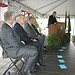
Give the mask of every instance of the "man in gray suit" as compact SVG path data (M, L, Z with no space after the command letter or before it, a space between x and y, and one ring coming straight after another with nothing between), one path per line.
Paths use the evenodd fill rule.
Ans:
M33 20L34 18L30 16L29 16L27 20L29 22L25 24L24 28L27 33L29 37L35 38L39 40L42 46L43 49L44 46L44 38L46 37L38 35L35 31L32 26L33 22Z
M25 23L25 16L22 14L20 14L16 16L16 21L17 21L14 26L15 27L13 27L16 33L17 33L20 38L20 40L26 43L26 45L35 46L37 47L38 53L37 62L41 64L40 61L41 60L43 59L42 54L41 43L40 45L39 41L28 36L28 35L24 29L23 26Z
M5 12L4 16L5 22L2 26L1 31L1 40L3 44L4 51L5 51L8 57L13 58L26 57L25 67L24 72L25 70L25 75L31 75L30 71L33 67L35 65L35 61L37 57L38 53L36 47L32 46L27 46L24 44L20 42L20 38L19 37L16 33L12 28L12 26L14 19L14 13L12 11L8 11L6 12Z

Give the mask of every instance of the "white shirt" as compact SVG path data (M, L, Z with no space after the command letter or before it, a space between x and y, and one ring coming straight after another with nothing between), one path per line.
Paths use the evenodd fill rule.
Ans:
M37 35L37 34L31 24L29 22L29 24L32 28L36 35Z
M19 23L24 29L24 25L23 25L18 22L16 23Z
M29 25L31 26L30 22Z
M18 23L22 26L23 25L18 22L17 23Z
M6 24L12 28L13 26L8 23L5 22Z
M28 23L32 28L34 30L31 24L29 23Z

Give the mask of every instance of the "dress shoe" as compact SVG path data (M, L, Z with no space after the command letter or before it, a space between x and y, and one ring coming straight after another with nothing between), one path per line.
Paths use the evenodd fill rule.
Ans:
M28 70L29 71L25 71L25 75L31 75L30 71Z
M43 50L48 50L48 48L43 48Z
M32 73L37 71L37 68L34 68L34 69L30 71Z
M34 66L37 68L46 68L46 66L40 63L38 63Z

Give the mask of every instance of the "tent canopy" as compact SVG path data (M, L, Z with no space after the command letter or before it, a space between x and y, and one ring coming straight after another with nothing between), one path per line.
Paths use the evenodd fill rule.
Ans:
M24 6L23 8L25 8L23 10L25 11L26 10L31 13L35 13L37 15L38 14L43 15L47 15L48 16L52 14L54 10L55 11L57 12L57 16L64 16L65 14L66 8L68 12L69 10L71 12L71 16L75 16L75 9L74 8L75 0L0 0L3 1L6 3L7 3L7 1L11 2L10 1L16 2ZM11 3L12 5L12 2ZM13 2L13 4L14 4L14 3Z
M57 13L57 15L62 16L65 14L65 10L67 9L67 11L70 11L72 16L75 16L75 9L74 8L75 0L15 0L23 4L23 5L27 5L25 6L32 8L35 12L38 11L40 13L44 15L48 15L52 14L53 11L56 11Z

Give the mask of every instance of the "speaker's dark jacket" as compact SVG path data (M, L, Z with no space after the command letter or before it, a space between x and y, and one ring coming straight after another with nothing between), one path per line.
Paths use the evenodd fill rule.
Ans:
M48 26L57 22L56 17L52 15L50 17L49 15Z

